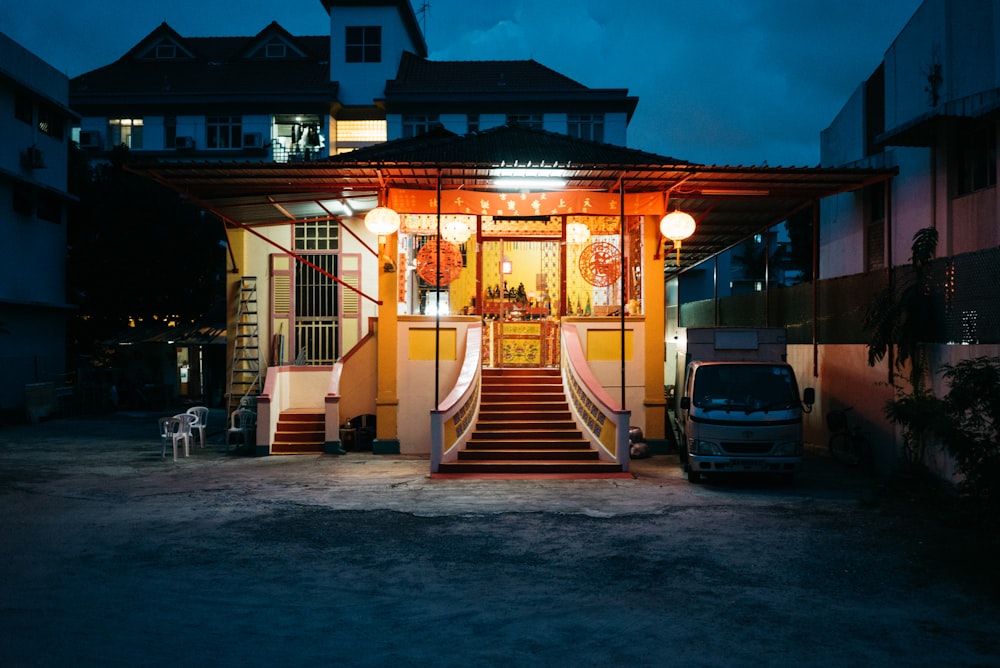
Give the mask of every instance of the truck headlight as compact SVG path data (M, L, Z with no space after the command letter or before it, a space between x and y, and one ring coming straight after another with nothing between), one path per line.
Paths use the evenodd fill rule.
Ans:
M775 456L800 456L802 453L802 441L789 441L776 443L772 451Z
M715 455L720 456L723 454L720 447L717 443L709 441L697 439L690 439L690 450L691 454L700 455Z

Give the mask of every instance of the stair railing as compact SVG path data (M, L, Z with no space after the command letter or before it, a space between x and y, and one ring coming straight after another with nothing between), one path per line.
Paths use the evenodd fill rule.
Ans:
M442 462L457 459L458 450L467 442L478 417L480 398L482 355L482 324L477 324L469 327L466 333L466 342L464 359L457 381L446 397L439 403L437 409L431 411L431 473L437 473Z
M629 439L629 428L631 412L623 409L600 384L587 363L576 326L565 322L561 325L562 349L562 370L564 390L574 419L586 437L597 449L602 459L619 463L626 473L629 469L630 458Z

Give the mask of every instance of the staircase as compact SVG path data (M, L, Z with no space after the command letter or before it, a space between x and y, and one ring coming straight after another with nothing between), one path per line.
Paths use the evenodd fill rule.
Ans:
M321 410L311 409L289 409L280 414L274 437L271 446L271 454L276 455L307 454L320 454L324 453L325 437L325 416Z
M482 392L479 418L466 448L458 453L457 461L440 463L439 474L556 474L567 475L622 474L621 464L599 460L598 451L592 449L574 423L563 392L561 375L558 369L484 369L482 373Z
M258 308L256 284L256 277L245 276L240 278L238 307L235 325L235 338L233 346L233 357L230 369L230 377L228 397L229 410L241 407L243 399L258 394L261 388L259 343L258 336Z

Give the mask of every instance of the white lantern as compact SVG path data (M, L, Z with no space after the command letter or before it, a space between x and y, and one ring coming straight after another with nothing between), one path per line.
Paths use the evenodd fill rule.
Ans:
M575 244L579 244L585 242L590 236L590 229L584 224L575 222L567 224L566 231L566 239L568 243Z
M367 229L381 238L395 233L400 228L400 219L399 214L390 208L380 206L370 210L365 217L365 225Z
M457 244L465 243L471 235L471 230L465 222L460 220L452 219L444 223L441 228L441 237L445 240Z
M663 236L673 241L677 251L677 263L678 267L680 263L680 252L682 240L689 238L694 232L696 228L696 224L694 219L690 214L677 210L669 213L662 218L660 224L660 231Z

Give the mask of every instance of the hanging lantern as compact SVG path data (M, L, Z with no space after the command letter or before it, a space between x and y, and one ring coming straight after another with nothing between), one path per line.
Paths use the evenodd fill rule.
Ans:
M472 232L467 224L461 220L452 219L444 223L441 228L441 236L443 240L456 244L461 244L466 242L469 238Z
M395 233L400 228L400 218L397 212L387 207L380 206L370 210L365 217L365 225L367 229L381 238Z
M582 223L575 222L567 224L566 231L566 243L577 244L583 243L589 239L590 233L588 226Z
M696 224L694 219L690 214L677 210L669 213L662 218L659 226L661 234L673 242L677 252L677 256L676 260L678 267L680 264L680 253L682 240L689 238L694 232L696 228Z

